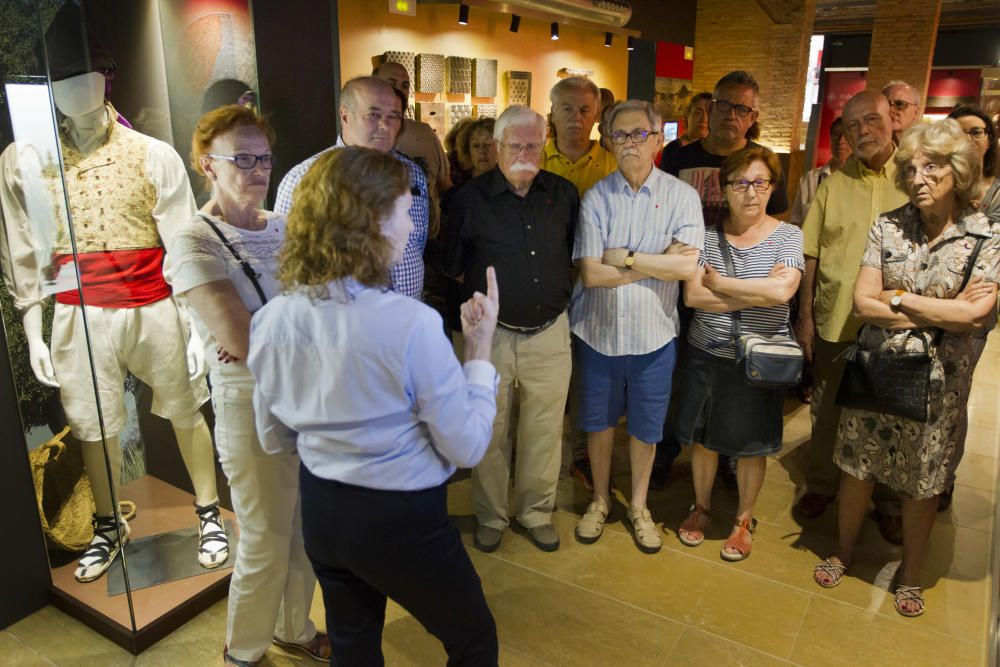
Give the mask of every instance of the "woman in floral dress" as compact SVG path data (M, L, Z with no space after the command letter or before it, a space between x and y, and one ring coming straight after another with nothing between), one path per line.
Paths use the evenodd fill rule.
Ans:
M839 546L835 554L815 567L814 578L823 587L837 586L850 564L859 532L875 482L886 484L903 495L903 557L896 576L895 607L902 616L917 616L924 612L924 601L919 578L936 512L937 500L961 458L968 425L967 406L973 373L995 320L1000 242L1000 235L994 236L986 216L967 207L978 190L981 159L955 120L947 119L928 125L918 125L905 134L894 158L898 167L897 185L909 195L911 203L880 215L871 228L854 295L855 313L866 323L859 335L859 347L867 350L921 351L928 345L932 359L927 423L866 410L844 409L839 424L833 461L844 471L839 492ZM980 238L983 242L966 288L960 287L971 255Z

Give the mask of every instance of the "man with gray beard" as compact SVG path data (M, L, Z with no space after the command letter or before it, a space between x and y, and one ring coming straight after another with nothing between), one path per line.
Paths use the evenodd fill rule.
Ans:
M562 427L571 371L568 310L572 287L570 275L572 250L580 200L575 186L568 180L540 168L546 136L546 119L526 106L510 106L496 121L494 132L498 158L498 167L466 183L451 200L444 252L444 271L462 283L465 294L485 293L486 267L494 266L501 295L496 334L493 339L492 360L500 379L493 436L485 456L472 474L474 504L478 525L473 544L484 553L498 548L502 533L509 524L508 505L512 442L509 436L509 415L516 383L520 406L516 437L517 449L513 503L518 521L536 547L546 552L559 548L559 538L551 522L561 461Z

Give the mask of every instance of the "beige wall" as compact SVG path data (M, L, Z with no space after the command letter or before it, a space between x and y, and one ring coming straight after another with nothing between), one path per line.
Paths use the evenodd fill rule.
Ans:
M593 79L599 86L610 88L617 98L624 98L627 90L627 53L624 37L617 36L612 48L604 48L604 33L561 25L559 42L550 40L549 22L523 17L519 33L509 33L510 15L492 12L471 6L469 26L457 25L458 5L417 5L417 17L390 15L384 0L341 0L339 4L341 75L344 81L355 76L371 74L372 57L389 50L498 59L498 111L506 107L504 73L512 69L532 72L531 107L543 114L549 111L548 91L559 79L557 70L567 67L594 71ZM421 95L415 96L419 102L488 103L492 100L457 95Z

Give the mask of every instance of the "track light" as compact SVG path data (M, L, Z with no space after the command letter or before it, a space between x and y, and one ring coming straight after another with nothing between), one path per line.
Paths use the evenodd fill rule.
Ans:
M627 50L630 51L634 51L635 49L634 38L633 36L628 36L627 43Z
M513 33L517 33L519 29L521 18L519 15L513 14L511 18L510 26L509 31Z
M550 39L554 41L559 40L559 26L557 22L553 22L551 25L551 35Z
M611 47L612 45L613 38L613 34L610 32L606 32L605 35L604 47Z
M461 25L467 25L469 18L469 6L463 3L459 6L459 16L458 23Z

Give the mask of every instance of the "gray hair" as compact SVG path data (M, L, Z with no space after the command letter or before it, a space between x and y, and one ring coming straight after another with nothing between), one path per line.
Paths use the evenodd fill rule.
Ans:
M382 79L375 76L362 76L351 79L345 84L341 90L339 101L339 106L352 112L356 112L357 93L362 89L371 90L377 90L381 89L384 93L395 95L395 91L389 83ZM405 111L405 105L403 105L403 111Z
M551 104L555 104L559 96L567 92L584 90L592 94L596 103L600 103L601 99L601 94L600 90L596 84L588 78L579 76L572 76L563 79L556 83L550 91L549 97Z
M903 87L908 90L916 101L915 104L920 104L922 95L920 91L910 84L901 80L892 80L882 88L881 93L885 96L887 96L891 88L898 86Z
M919 123L908 129L902 136L894 157L897 168L896 185L904 192L908 192L905 168L918 152L935 162L949 164L952 169L955 186L955 194L963 206L969 204L977 194L982 167L981 158L973 142L969 141L958 122L950 117L929 124Z
M542 136L542 141L546 139L547 125L544 117L527 106L521 105L511 105L497 118L492 135L497 142L502 141L505 130L509 127L535 126Z
M662 120L659 111L650 103L646 101L637 99L629 99L629 100L617 103L608 114L605 124L605 129L608 135L612 132L615 120L619 114L630 112L641 112L646 114L652 130L659 132L662 128Z

